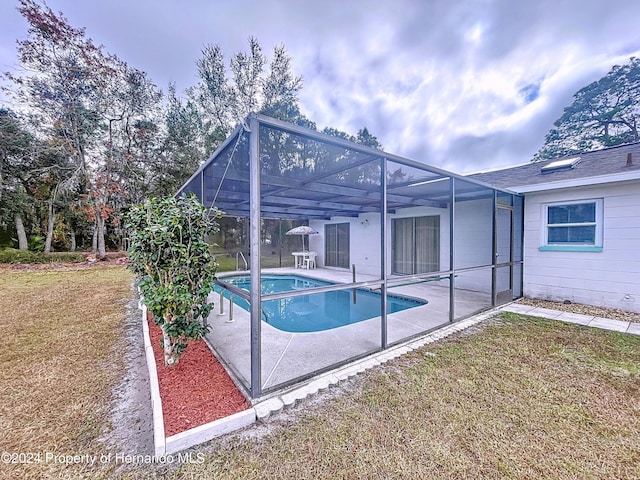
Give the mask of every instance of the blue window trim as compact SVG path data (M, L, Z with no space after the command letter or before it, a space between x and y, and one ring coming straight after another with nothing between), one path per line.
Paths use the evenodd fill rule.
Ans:
M558 202L554 202L542 204L543 209L542 214L544 219L541 223L542 231L541 245L537 250L542 251L585 252L603 252L603 234L602 230L603 215L604 211L602 198L596 198L594 199L587 199ZM582 203L595 203L596 207L596 211L595 222L588 223L594 223L596 228L595 237L595 245L579 244L559 244L561 243L548 244L548 232L549 228L548 219L548 211L549 207L578 204ZM553 225L557 227L562 225Z
M539 247L539 251L556 251L579 252L602 252L604 248L600 246L580 245L545 245Z

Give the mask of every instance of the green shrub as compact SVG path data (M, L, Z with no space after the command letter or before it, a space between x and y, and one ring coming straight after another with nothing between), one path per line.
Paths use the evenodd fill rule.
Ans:
M45 241L44 237L40 236L34 236L28 239L28 247L30 251L37 252L43 252L45 247Z
M84 255L77 253L58 253L47 255L41 252L23 251L11 248L0 250L0 263L8 263L12 264L23 263L40 263L63 262L83 262L85 259Z
M176 365L187 344L187 340L201 338L210 330L206 320L214 305L207 303L207 297L213 287L217 265L204 238L214 235L219 228L215 220L219 215L218 209L213 209L213 218L195 196L151 198L143 204L132 207L127 214L125 227L129 233L129 268L136 274L144 303L153 315L154 322L161 327L163 334L162 342L166 366Z

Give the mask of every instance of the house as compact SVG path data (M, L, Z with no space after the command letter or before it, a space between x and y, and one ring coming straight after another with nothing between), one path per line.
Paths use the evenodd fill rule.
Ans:
M640 143L634 143L542 162L538 162L491 172L476 174L469 177L500 188L504 188L524 195L524 296L559 301L565 301L640 312Z

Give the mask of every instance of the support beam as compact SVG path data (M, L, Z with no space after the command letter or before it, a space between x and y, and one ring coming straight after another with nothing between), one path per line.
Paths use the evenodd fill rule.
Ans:
M311 177L303 182L305 184L310 184L322 179L353 169L371 162L375 160L381 158L378 156L367 156L364 158L356 161L350 162L346 165L341 165L333 169Z
M261 256L260 245L260 187L261 183L260 174L259 147L259 128L256 116L252 114L249 118L250 138L250 234L250 269L251 301L250 316L251 330L251 394L253 398L258 397L262 391L261 368L261 293L260 260Z
M452 178L450 182L449 188L450 204L451 206L449 210L449 239L450 243L449 262L450 262L449 269L451 270L449 288L450 288L449 309L449 321L453 324L455 317L455 276L456 278L455 269L454 253L455 247L455 221L456 199L456 193L457 179Z
M387 188L386 175L387 161L383 157L381 160L382 182L381 186L382 200L382 207L380 215L381 227L381 233L380 237L381 247L380 251L381 257L381 277L383 281L381 288L381 345L382 349L388 348L388 329L387 306L387 269L386 256L387 254L386 243L388 236L388 228L386 210L387 212L388 193Z

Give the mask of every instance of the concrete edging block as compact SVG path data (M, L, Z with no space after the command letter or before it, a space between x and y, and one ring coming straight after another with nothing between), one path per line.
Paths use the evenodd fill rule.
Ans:
M283 410L284 406L283 402L280 398L276 397L264 401L254 405L255 415L257 420L264 420L268 419L272 415L278 413Z
M359 362L357 364L346 367L345 367L337 374L339 375L344 374L342 375L347 375L348 377L353 376L357 374L361 371L361 367Z
M172 454L177 452L208 441L214 438L250 425L254 423L256 419L256 413L254 408L248 409L214 421L188 430L168 437L166 439L166 455Z
M381 363L386 363L391 360L398 357L399 355L394 351L390 352L386 352L378 357Z
M299 399L293 392L289 392L280 396L280 398L283 403L285 409L291 408L295 406Z
M359 371L358 367L349 367L335 373L336 377L341 381L343 381L358 374L360 372Z
M430 343L433 341L427 338L423 338L412 342L412 347L413 345L414 349L418 349L421 348Z
M329 388L330 384L329 380L321 377L313 381L310 385L315 392L320 392L325 390Z
M326 378L329 383L329 387L336 385L337 385L341 382L340 381L336 375L332 373L328 375L327 374Z
M163 418L162 404L160 396L158 378L153 348L151 344L147 319L147 309L143 303L141 308L142 314L143 337L145 354L149 375L149 381L151 397L154 437L154 456L163 456L166 452L166 442Z
M305 400L307 398L316 394L318 390L317 386L313 380L312 382L299 388L298 391L299 391L301 396L301 400Z
M375 359L371 358L366 360L360 364L362 371L368 370L375 367L375 366L379 365L379 362L376 362Z
M400 346L396 351L396 354L397 352L398 356L402 356L412 351L412 349L411 349L406 346Z

